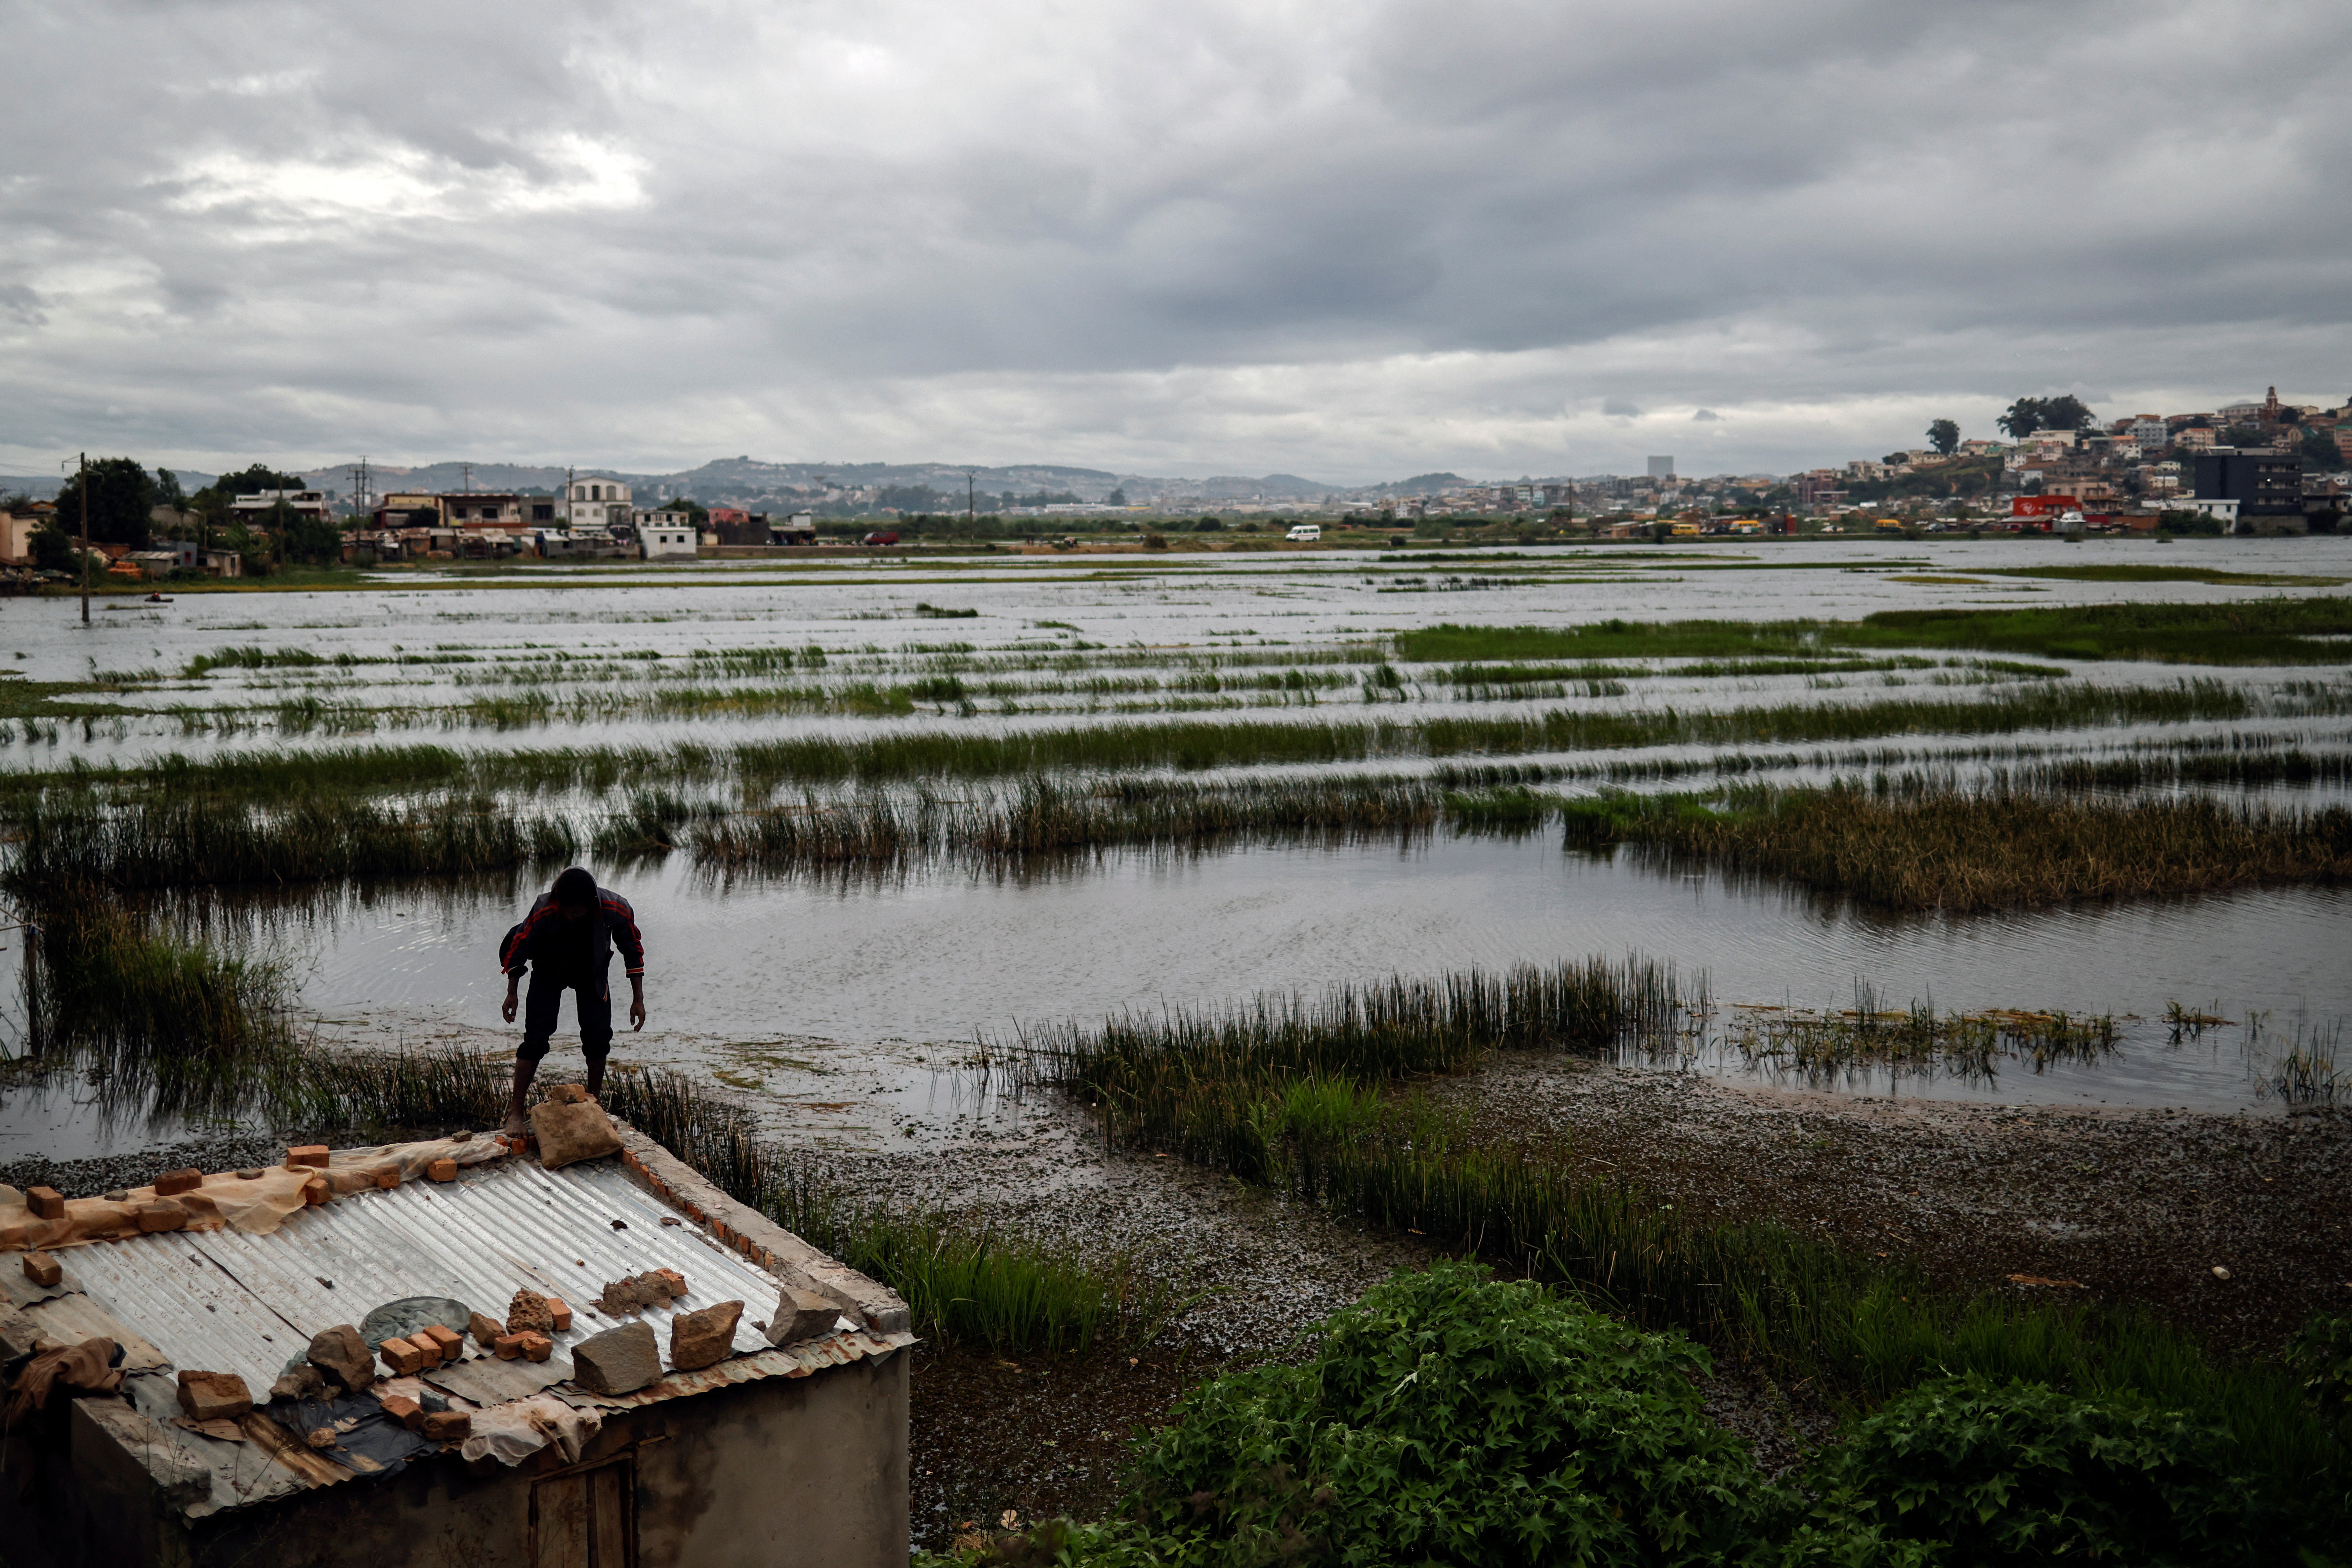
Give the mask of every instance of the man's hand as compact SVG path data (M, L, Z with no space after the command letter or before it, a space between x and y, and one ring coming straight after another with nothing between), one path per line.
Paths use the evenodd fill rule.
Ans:
M643 984L641 977L632 976L633 997L629 1011L629 1016L633 1032L641 1032L646 1017Z
M509 974L509 985L502 1007L502 1016L505 1021L510 1023L515 1019L518 1007L517 984L514 975Z

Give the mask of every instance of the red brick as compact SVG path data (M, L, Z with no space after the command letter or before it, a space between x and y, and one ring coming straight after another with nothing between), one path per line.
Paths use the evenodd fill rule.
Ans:
M661 1268L650 1271L655 1277L663 1282L670 1298L674 1300L683 1298L688 1292L688 1285L685 1277L675 1269Z
M303 1184L302 1193L306 1205L312 1206L323 1206L331 1201L331 1193L328 1183L323 1176L313 1175Z
M572 1313L567 1303L557 1298L549 1298L548 1306L553 1330L557 1331L568 1331L572 1326Z
M438 1183L453 1182L457 1177L458 1168L455 1160L446 1158L428 1163L425 1173L430 1180Z
M200 1187L205 1175L200 1169L190 1168L167 1173L158 1177L154 1184L156 1196L171 1196Z
M381 1400L381 1406L386 1415L397 1421L413 1432L420 1429L424 1424L425 1414L421 1406L414 1400L403 1395L391 1395Z
M47 1253L37 1251L26 1252L23 1261L23 1268L26 1277L35 1284L45 1288L58 1285L61 1279L61 1265Z
M418 1342L428 1338L436 1348L436 1359L444 1363L455 1361L462 1352L463 1336L438 1323L426 1326L419 1335L411 1336L412 1342Z
M199 1371L182 1371L177 1373L178 1402L189 1419L199 1422L215 1419L233 1419L253 1410L253 1402L246 1384L238 1374Z
M421 1371L425 1363L425 1352L406 1339L395 1337L385 1340L379 1348L379 1354L395 1374L412 1374Z
M26 1200L34 1217L47 1220L65 1218L66 1214L65 1200L59 1193L48 1186L41 1185L28 1188Z
M137 1226L142 1233L156 1233L175 1231L184 1228L187 1217L185 1211L178 1205L167 1201L139 1205L135 1211Z
M400 1173L397 1166L386 1165L376 1169L373 1178L376 1187L383 1190L394 1190L400 1184Z
M328 1166L330 1152L328 1146L320 1144L289 1147L285 1163L287 1169L322 1168Z
M524 1341L527 1336L523 1333L509 1333L498 1336L492 1343L492 1350L498 1359L510 1360L521 1358L525 1351Z
M471 1435L470 1412L447 1410L425 1414L422 1425L423 1436L429 1440L446 1443L462 1441Z
M546 1335L532 1331L527 1331L518 1337L521 1342L521 1348L524 1357L532 1363L543 1363L549 1360L553 1347L551 1340Z

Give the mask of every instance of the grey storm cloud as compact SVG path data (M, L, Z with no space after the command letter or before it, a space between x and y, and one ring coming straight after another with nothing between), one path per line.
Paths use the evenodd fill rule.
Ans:
M1910 4L1904 0L1338 4L849 0L374 5L330 0L1 0L15 70L0 119L0 471L85 446L181 461L478 455L655 466L747 449L763 456L1064 460L1165 473L1216 465L1367 479L1418 470L1578 472L1638 460L1651 424L1671 422L1702 448L1686 468L1787 468L1910 442L1938 415L1981 433L2010 397L2092 383L2138 407L2203 407L2273 384L2301 399L2352 395L2352 132L2339 105L2352 12L2336 0Z

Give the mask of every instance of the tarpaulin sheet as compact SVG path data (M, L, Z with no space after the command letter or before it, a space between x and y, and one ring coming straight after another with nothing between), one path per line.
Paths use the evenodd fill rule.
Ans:
M335 1446L317 1452L360 1475L394 1473L417 1455L436 1451L440 1446L408 1429L384 1412L377 1394L371 1392L327 1399L276 1400L264 1408L265 1415L301 1442L312 1432L324 1427L334 1433Z
M185 1217L183 1228L196 1230L233 1229L256 1236L274 1233L289 1215L305 1207L304 1188L314 1176L325 1176L331 1193L338 1195L378 1186L389 1178L403 1183L420 1179L432 1163L446 1158L464 1167L508 1156L509 1149L498 1138L485 1134L464 1140L442 1139L333 1152L326 1168L268 1166L246 1176L235 1172L206 1174L196 1188L160 1198L152 1184L126 1190L125 1198L68 1198L64 1217L46 1220L33 1215L22 1192L0 1185L0 1251L64 1247L139 1235L138 1214L142 1207L159 1203L176 1205Z

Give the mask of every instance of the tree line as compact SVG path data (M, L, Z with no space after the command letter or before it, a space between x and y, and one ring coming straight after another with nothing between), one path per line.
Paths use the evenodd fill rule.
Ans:
M135 458L99 458L73 473L60 489L51 519L29 541L36 565L47 570L72 570L75 540L86 537L92 544L146 549L156 543L156 509L167 507L185 520L172 524L173 535L189 535L204 550L225 549L240 554L248 574L266 571L272 560L326 564L340 559L342 531L331 519L300 516L282 500L260 513L236 513L232 504L236 495L309 489L305 479L255 463L189 493L172 469L159 467L152 474ZM0 510L22 510L25 498L5 498Z

